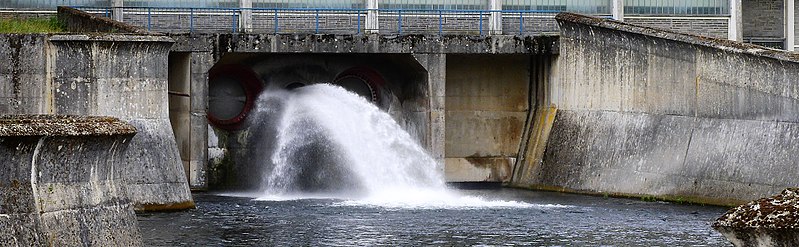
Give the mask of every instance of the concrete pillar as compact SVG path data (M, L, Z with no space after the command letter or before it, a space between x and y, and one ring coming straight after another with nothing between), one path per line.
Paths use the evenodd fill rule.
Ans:
M191 96L189 121L190 123L190 141L188 178L191 189L197 189L202 190L207 189L208 185L207 177L208 167L208 123L207 119L208 83L208 72L215 62L211 52L191 52L190 78L190 98Z
M612 3L612 7L611 12L613 20L624 21L624 0L613 0Z
M365 23L365 30L366 34L375 33L375 34L379 32L379 14L378 10L379 6L378 4L378 0L366 0L366 7L367 11Z
M728 39L735 41L743 41L743 36L742 32L743 28L742 15L741 0L729 0L730 14L730 18L728 24Z
M123 0L111 0L112 14L112 16L114 20L122 22L123 20Z
M427 83L429 110L429 129L426 143L429 144L428 149L433 157L441 166L442 173L445 155L445 101L446 95L445 91L446 81L446 54L413 54L414 58L427 70Z
M238 27L240 32L250 32L252 29L252 0L239 0L239 7L242 8L239 18Z
M795 6L794 0L784 0L784 11L785 15L784 22L785 49L789 51L795 51L795 13L794 4Z
M489 34L494 35L502 35L502 13L500 12L502 9L502 0L489 0L489 9L492 11L490 15L489 24Z

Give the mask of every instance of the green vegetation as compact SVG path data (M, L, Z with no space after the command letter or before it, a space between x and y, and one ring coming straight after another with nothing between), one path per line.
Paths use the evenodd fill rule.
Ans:
M48 19L0 19L0 33L47 33L64 32L65 30L64 26L56 17L52 17Z

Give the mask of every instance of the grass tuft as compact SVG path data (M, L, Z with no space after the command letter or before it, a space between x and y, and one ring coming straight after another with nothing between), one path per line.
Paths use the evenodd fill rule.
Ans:
M64 32L65 30L64 25L55 17L44 19L45 18L34 19L0 19L0 33L51 33Z

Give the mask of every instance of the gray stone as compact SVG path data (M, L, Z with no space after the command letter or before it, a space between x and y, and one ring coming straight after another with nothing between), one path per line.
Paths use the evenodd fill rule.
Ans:
M731 209L712 224L713 228L718 231L737 247L747 246L770 247L795 246L799 245L799 203L798 188L788 188L777 195L767 198L762 198Z

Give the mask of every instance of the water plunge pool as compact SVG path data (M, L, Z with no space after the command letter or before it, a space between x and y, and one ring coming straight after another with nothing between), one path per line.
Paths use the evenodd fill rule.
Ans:
M458 190L461 195L482 197L486 201L516 201L521 203L515 204L462 207L455 206L405 207L362 205L339 199L306 199L279 201L261 201L243 197L232 197L203 193L193 194L198 209L181 212L139 214L139 224L146 246L376 246L420 246L425 245L448 246L493 245L562 246L731 246L722 236L710 228L710 222L723 213L726 208L623 199L510 189Z

